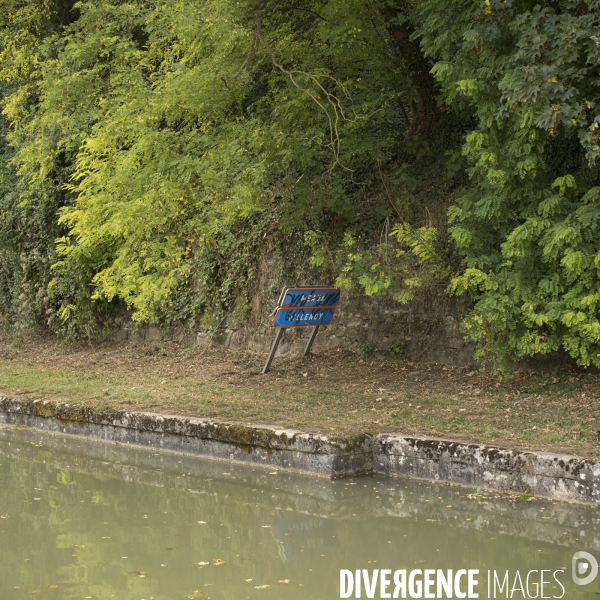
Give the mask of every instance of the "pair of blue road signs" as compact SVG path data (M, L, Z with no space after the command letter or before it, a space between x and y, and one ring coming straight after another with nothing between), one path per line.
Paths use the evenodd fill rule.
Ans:
M268 370L275 354L284 330L289 328L310 326L314 328L304 351L304 355L308 354L316 336L319 327L329 325L332 320L335 311L340 299L340 290L332 287L285 287L281 292L277 306L271 315L273 324L279 328L263 371L265 374Z
M330 324L335 310L340 300L340 290L333 288L283 288L277 307L274 312L273 323L277 326L283 328L306 326L324 326Z

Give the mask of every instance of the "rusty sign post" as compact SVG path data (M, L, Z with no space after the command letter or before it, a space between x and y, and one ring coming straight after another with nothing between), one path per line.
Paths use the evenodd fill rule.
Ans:
M309 353L319 328L330 324L340 299L340 290L333 287L313 287L285 287L281 292L277 306L271 315L273 324L279 328L262 372L263 374L267 373L277 350L285 329L296 327L314 327L304 351L304 356Z

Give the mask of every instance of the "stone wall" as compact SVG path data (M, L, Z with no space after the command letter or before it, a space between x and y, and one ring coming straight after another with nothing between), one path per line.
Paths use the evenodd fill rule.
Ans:
M510 449L435 438L379 433L332 439L325 436L263 425L255 426L189 417L141 412L113 411L40 400L28 401L0 397L0 424L29 427L48 432L78 436L159 450L168 450L230 461L328 476L374 473L485 488L518 494L528 494L564 501L582 502L596 505L600 496L600 462L567 455L542 452L524 452Z
M331 325L320 329L313 347L315 352L335 348L340 348L369 355L379 353L400 356L414 362L433 362L463 366L469 363L473 355L473 346L464 342L460 330L460 324L468 307L466 302L448 297L442 286L421 291L413 301L403 306L390 297L366 297L357 292L344 292ZM314 281L282 281L273 265L266 261L259 268L256 290L252 297L248 314L242 322L236 323L228 317L216 332L207 332L193 323L178 329L163 329L152 326L135 329L133 324L126 325L117 335L118 339L131 341L174 340L190 346L205 346L209 344L267 354L277 331L268 317L275 306L284 285L320 285ZM297 355L302 353L311 330L308 326L286 331L278 349L278 355Z

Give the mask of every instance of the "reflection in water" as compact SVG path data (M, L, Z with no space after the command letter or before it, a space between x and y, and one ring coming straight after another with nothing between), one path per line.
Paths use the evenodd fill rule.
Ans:
M271 528L278 545L279 554L283 561L300 559L332 547L336 545L336 539L332 534L333 520L317 517L301 517L303 518L287 519L281 521Z
M380 477L327 480L181 456L18 430L0 429L0 599L40 598L146 600L185 598L240 599L261 598L325 600L339 598L340 569L480 569L480 598L486 597L487 570L567 569L563 577L567 598L591 598L600 589L598 580L584 588L571 584L571 560L575 550L586 550L600 558L600 516L595 508L544 501L522 502L455 487Z

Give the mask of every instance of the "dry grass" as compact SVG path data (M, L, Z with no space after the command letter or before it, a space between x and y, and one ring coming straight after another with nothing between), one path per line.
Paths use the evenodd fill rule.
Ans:
M345 352L320 353L310 357L275 358L271 373L260 375L265 356L214 349L207 352L166 343L61 347L51 340L27 340L18 345L0 337L0 395L60 400L97 406L207 417L251 423L274 424L337 437L362 432L395 432L421 434L539 450L564 451L600 459L600 375L563 370L546 373L517 373L510 381L501 381L489 373L436 365L420 365L380 358L364 360Z

